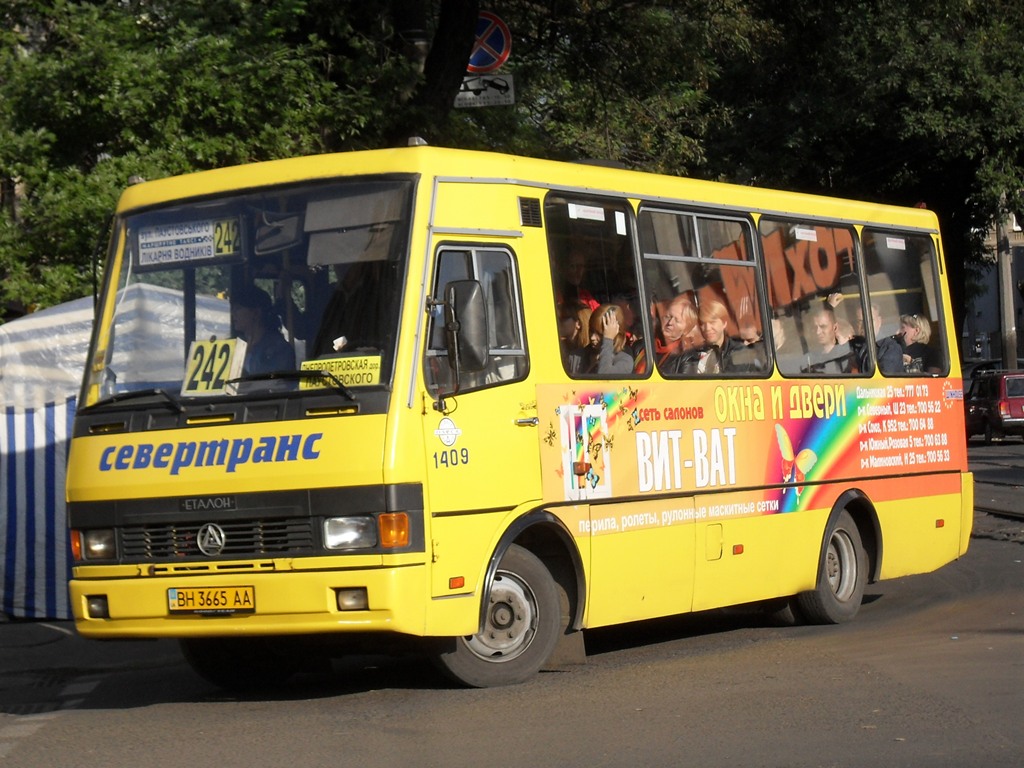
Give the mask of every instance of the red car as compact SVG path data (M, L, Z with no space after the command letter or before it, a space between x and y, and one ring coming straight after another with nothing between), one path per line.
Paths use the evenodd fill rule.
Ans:
M977 375L972 382L965 402L966 410L966 429L968 439L974 435L983 435L985 443L989 443L995 437L1004 437L1014 435L1024 438L1024 371L987 371Z

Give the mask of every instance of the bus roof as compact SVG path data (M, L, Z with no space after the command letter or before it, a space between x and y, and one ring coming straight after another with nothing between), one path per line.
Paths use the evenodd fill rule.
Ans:
M227 167L140 183L124 190L118 205L119 212L217 194L313 180L377 174L417 174L431 179L498 181L533 187L677 203L715 206L795 218L809 216L861 223L877 223L938 232L936 213L926 209L897 206L614 168L602 165L548 160L490 152L423 146L305 156Z

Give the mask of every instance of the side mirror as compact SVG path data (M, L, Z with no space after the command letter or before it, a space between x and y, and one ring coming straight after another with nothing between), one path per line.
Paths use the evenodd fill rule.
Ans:
M488 349L488 333L482 286L478 281L472 280L451 281L446 288L444 312L449 365L456 374L456 383L460 372L479 372L486 368L489 360Z
M443 305L444 324L449 365L453 373L453 386L451 392L439 392L433 408L443 413L449 413L445 398L459 393L462 373L473 373L485 370L489 362L487 322L482 285L475 280L452 281L446 286Z

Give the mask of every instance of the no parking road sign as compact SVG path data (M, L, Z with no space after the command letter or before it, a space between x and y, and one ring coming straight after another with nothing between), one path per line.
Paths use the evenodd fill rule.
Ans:
M489 73L498 69L508 60L511 50L511 37L508 27L498 16L488 11L480 11L478 18L476 32L476 37L467 67L468 72L475 74Z

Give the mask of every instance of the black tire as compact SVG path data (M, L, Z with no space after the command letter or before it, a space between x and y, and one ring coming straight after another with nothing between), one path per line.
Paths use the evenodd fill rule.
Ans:
M518 545L512 545L502 557L488 590L489 601L482 630L475 635L456 638L434 657L441 670L453 680L470 687L493 687L520 683L534 676L551 656L563 627L559 595L550 572L536 556Z
M276 652L270 638L251 638L187 638L179 641L183 655L194 671L210 683L230 691L253 691L273 689L282 686L298 669L298 659Z
M809 622L819 624L837 624L853 619L859 610L862 600L867 578L867 558L859 531L853 519L844 509L826 535L826 546L820 563L816 590L802 593L798 596L800 611Z
M992 426L990 422L986 421L984 427L983 440L985 445L990 445L993 440L993 431Z

